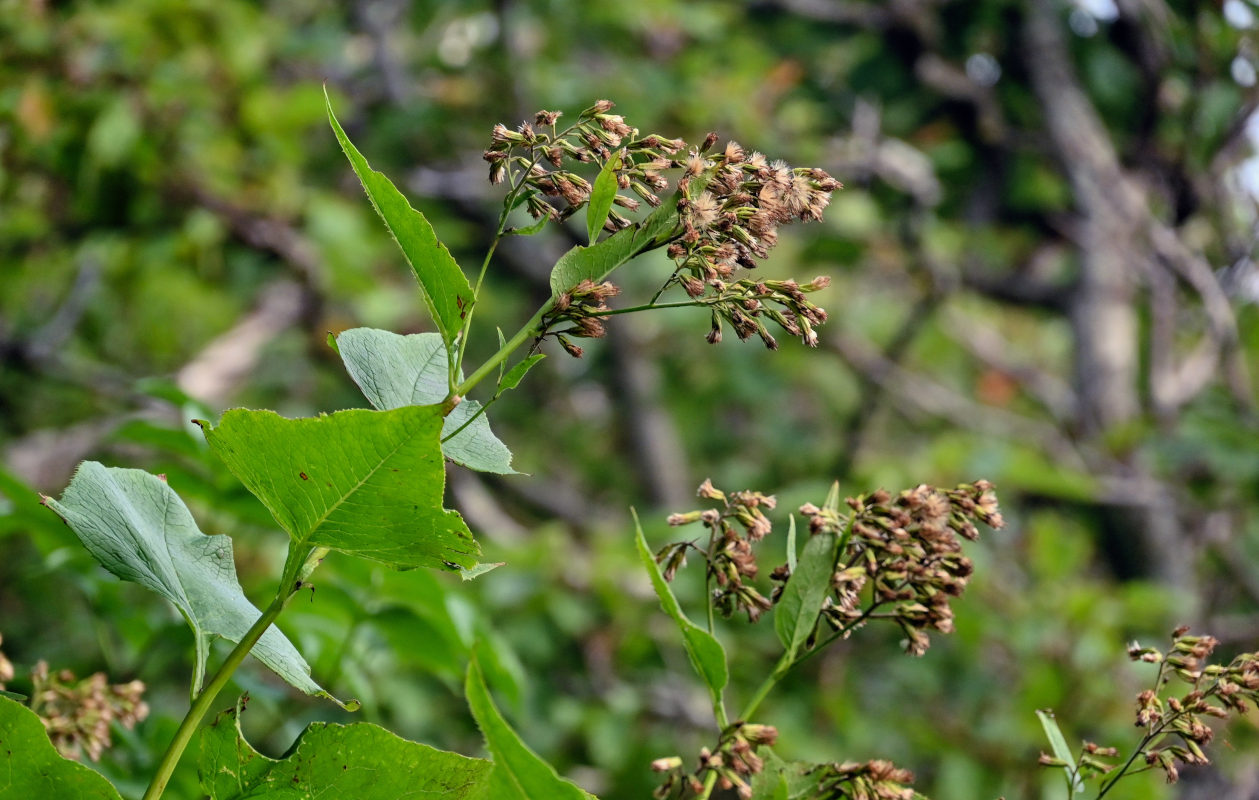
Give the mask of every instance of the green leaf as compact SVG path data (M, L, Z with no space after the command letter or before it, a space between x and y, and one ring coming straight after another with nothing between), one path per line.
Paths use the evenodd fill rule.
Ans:
M540 361L545 358L545 354L535 353L515 364L501 379L498 389L499 393L515 388L521 381L529 370Z
M552 767L526 746L497 709L487 688L475 653L467 669L465 692L472 713L484 736L495 765L494 792L485 796L494 800L590 800L594 797L558 775Z
M546 225L550 220L549 216L544 215L527 226L516 228L507 228L504 232L505 235L511 235L530 236L539 233Z
M371 328L357 328L342 332L336 338L337 348L349 373L373 407L384 411L408 406L439 404L446 398L448 390L448 356L438 335L431 333L404 335ZM465 400L453 409L443 423L442 438L460 432L441 445L445 456L470 469L501 474L516 474L511 465L511 452L493 433L484 412L476 416L482 407L477 401Z
M769 749L762 751L764 769L754 777L751 783L752 793L751 800L808 800L817 797L818 782L812 773L822 765L803 762L785 762Z
M1073 755L1051 711L1036 710L1036 713L1055 757L1066 764L1066 776L1070 792L1074 793L1083 791L1084 785Z
M576 246L561 256L552 269L550 283L553 297L558 297L587 278L598 283L614 270L646 250L657 237L673 228L677 224L676 193L640 223L624 229L602 241L588 246Z
M610 213L618 189L617 172L621 165L623 150L612 154L604 164L593 183L586 211L586 219L590 244L595 243Z
M80 763L63 758L52 744L40 718L27 707L6 697L0 697L0 800L31 800L35 798L55 798L59 800L121 800L120 795L108 781L98 773Z
M194 631L196 663L192 690L199 693L211 642L217 636L237 643L262 614L245 596L237 580L231 538L223 535L208 536L201 532L183 501L162 479L141 470L105 467L97 462L82 463L59 501L46 497L45 504L66 522L94 558L106 569L123 580L139 583L175 604ZM251 653L293 686L308 694L331 698L310 677L310 668L289 640L275 627L268 628Z
M325 99L329 121L342 148L359 178L372 204L401 248L419 283L426 304L448 349L462 327L464 310L474 298L473 290L466 277L446 247L437 238L432 226L420 212L411 207L407 200L384 174L374 170L351 142L337 120L325 89Z
M728 680L728 671L724 649L718 640L706 631L693 624L685 615L662 574L648 545L635 512L636 540L640 558L648 573L656 593L665 612L674 620L682 634L684 645L694 669L707 686L714 701L718 701Z
M460 572L461 579L465 581L473 580L506 564L506 562L482 562L469 569L462 569Z
M814 629L824 599L829 589L835 566L837 539L834 531L824 530L809 538L774 610L774 627L789 657L793 660Z
M479 548L459 513L442 508L445 474L439 439L443 420L440 406L409 406L389 411L349 410L314 418L288 419L270 411L235 409L225 413L216 428L201 422L211 448L235 475L266 506L291 539L290 554L304 559L306 547L324 547L402 568L422 566L453 569L474 567Z
M245 739L239 727L239 714L234 708L222 713L201 735L199 769L202 788L212 800L239 800L260 798L291 799L322 797L361 800L394 800L405 797L429 800L468 800L481 796L494 766L487 760L470 758L400 738L385 729L367 722L344 725L318 722L309 724L282 759L271 759L259 753Z

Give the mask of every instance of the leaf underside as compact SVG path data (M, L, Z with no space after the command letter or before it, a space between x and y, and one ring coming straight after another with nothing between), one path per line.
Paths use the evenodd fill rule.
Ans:
M196 642L196 691L200 688L210 644L215 635L237 643L261 615L245 596L237 580L231 538L222 535L208 536L200 531L187 507L166 482L142 470L106 467L96 462L82 463L59 501L48 497L45 504L65 521L90 553L106 569L123 580L139 583L166 598L179 609L192 628ZM251 652L286 681L307 694L329 697L310 677L310 668L287 638L275 627L269 628Z
M404 335L371 328L355 328L336 335L336 346L350 375L373 407L384 411L406 406L439 404L446 398L448 390L448 358L439 335L431 333ZM441 445L444 455L457 463L474 470L502 474L516 474L511 465L511 452L494 434L484 413L465 425L482 407L477 401L464 400L445 419L442 430L443 439L463 427L460 432Z

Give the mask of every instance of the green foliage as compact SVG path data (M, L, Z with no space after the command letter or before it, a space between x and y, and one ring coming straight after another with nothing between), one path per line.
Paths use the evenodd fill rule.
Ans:
M253 749L240 729L240 708L225 710L206 728L201 738L199 767L203 789L211 800L239 800L261 797L306 797L330 794L367 800L390 800L416 794L436 800L471 800L484 797L493 765L489 761L461 756L403 739L378 726L363 722L350 725L314 723L305 729L282 759L269 759Z
M335 337L335 343L349 373L373 407L379 410L390 410L407 406L440 404L447 395L448 358L440 337L435 334L414 334L405 336L375 329L358 328L342 332ZM465 399L445 417L442 430L442 451L447 458L470 469L501 474L513 474L510 451L492 432L481 402ZM513 377L517 384L528 368L528 362L522 362L523 368Z
M812 636L819 617L818 610L830 588L830 583L834 573L838 542L836 532L829 530L823 530L809 537L774 610L774 627L784 648L786 662L790 664Z
M60 800L121 800L120 796L105 778L87 767L62 757L51 744L41 719L25 706L7 697L0 697L0 771L7 777L0 787L0 797L4 800L26 800L39 797L56 798Z
M536 800L540 798L554 798L558 800L593 800L592 796L557 775L554 769L526 746L503 718L488 691L478 660L474 655L468 666L465 691L472 713L483 733L486 744L494 759L494 780L484 798L509 798L513 800Z
M300 562L312 547L322 547L400 567L472 568L480 550L459 513L442 508L444 469L439 439L443 421L441 406L409 406L389 411L350 410L308 419L290 420L268 411L233 410L225 413L217 426L205 424L207 442L232 473L263 503L290 537L290 563Z
M619 151L605 162L593 183L586 213L586 222L590 245L595 244L612 208L613 202L617 194L617 171L620 167L622 155Z
M667 198L639 224L623 229L603 240L588 246L576 245L559 258L551 270L549 282L553 297L559 297L585 280L599 283L614 271L656 244L656 240L678 224L676 205L679 196Z
M346 155L363 185L369 198L405 255L420 286L422 295L447 347L451 347L463 325L464 314L474 299L471 286L445 245L440 242L424 215L412 208L407 200L383 174L373 169L349 140L333 113L330 99L325 96L329 121Z
M1054 756L1064 767L1069 792L1074 793L1083 790L1084 785L1070 747L1068 746L1064 737L1052 712L1037 709L1036 714L1041 724Z
M636 520L636 544L640 559L649 576L654 590L665 613L673 619L682 635L684 644L692 666L708 689L715 708L720 706L722 694L729 678L725 652L719 641L710 633L698 627L687 618L669 586L664 579L642 531Z
M94 461L82 464L59 501L47 497L44 502L72 528L84 546L100 564L121 579L136 582L166 598L177 607L192 628L195 642L195 660L192 695L200 694L211 643L217 636L238 643L261 614L245 596L237 581L231 538L224 536L207 536L201 532L180 497L162 479L140 470L106 467ZM268 629L253 650L254 655L291 685L308 694L330 697L310 676L310 667L279 629Z
M99 766L134 795L181 712L187 681L181 624L136 586L108 580L24 483L58 494L73 463L30 459L72 442L85 457L167 473L206 530L232 534L244 593L260 599L275 569L270 519L180 422L235 405L275 408L290 417L361 404L338 362L318 345L326 331L364 325L416 332L430 324L392 250L327 134L323 79L358 145L388 172L465 266L490 232L464 168L477 160L488 126L542 101L569 108L606 94L648 126L734 132L745 145L825 166L850 185L803 244L787 241L758 277L817 269L834 279L821 302L837 314L816 352L704 346L701 323L686 311L616 318L628 339L540 365L515 402L494 405L494 428L536 483L473 478L454 495L490 487L493 502L465 508L472 530L488 512L486 557L513 567L465 585L334 558L320 569L317 592L289 606L286 627L329 690L371 701L365 710L410 737L466 751L469 735L459 699L460 637L428 669L408 620L455 615L462 634L495 632L516 682L489 675L538 752L606 798L643 798L652 788L645 762L694 738L694 701L649 635L650 604L626 601L623 507L638 504L649 536L666 497L646 452L697 478L776 488L785 506L817 496L833 476L848 486L896 486L984 474L1000 485L1014 530L976 550L976 584L958 610L958 632L922 660L887 660L897 634L815 659L785 681L767 713L782 731L783 752L811 759L886 754L919 770L923 792L947 798L1040 796L1049 777L1031 766L1044 735L1030 708L1086 709L1101 742L1130 733L1134 672L1114 662L1125 641L1159 634L1185 618L1227 619L1239 643L1253 639L1254 596L1237 577L1257 557L1252 422L1221 386L1171 411L1143 396L1122 438L1094 438L1079 425L1076 389L1093 373L1074 362L1073 322L1058 304L1082 274L1080 193L1048 138L1045 107L1032 88L1023 31L1031 4L981 2L928 8L854 4L838 15L802 4L510 4L374 4L361 15L329 3L212 3L40 4L19 0L0 9L0 262L0 425L14 482L0 486L0 627L19 674L37 660L146 681L155 715ZM1090 102L1159 219L1213 270L1246 259L1251 211L1228 192L1228 168L1244 154L1244 91L1228 75L1246 32L1228 26L1219 8L1128 10L1112 23L1063 5L1057 19ZM248 378L194 410L134 389L141 375L176 375L237 322L253 324L265 287L297 280L310 304L239 367ZM477 313L522 320L546 251L590 233L577 219L565 235L540 219L522 257L504 245L486 278ZM1174 331L1174 357L1204 354L1194 337L1206 327L1182 278L1175 278L1174 324L1151 314L1157 292L1137 288L1139 392L1158 384L1155 336ZM1196 582L1171 594L1133 514L1152 496L1194 551ZM319 714L246 670L260 747L280 753L294 735L281 719ZM774 634L720 625L734 685L761 679ZM1221 773L1254 758L1253 733L1238 725L1219 754ZM1238 299L1239 350L1255 375L1256 314ZM1000 65L994 85L970 81L971 57ZM1154 774L1133 780L1143 800L1170 792ZM625 270L623 289L651 289L649 269ZM643 407L670 446L661 450L640 423ZM388 604L388 636L364 620ZM682 603L695 602L695 584L673 586ZM468 356L482 358L493 344L472 338ZM618 381L630 375L643 396L635 401ZM1162 268L1134 271L1137 287ZM894 709L897 724L869 724Z

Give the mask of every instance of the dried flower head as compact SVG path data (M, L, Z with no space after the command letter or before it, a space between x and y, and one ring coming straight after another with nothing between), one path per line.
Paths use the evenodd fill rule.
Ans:
M764 770L764 762L756 751L760 746L773 746L779 734L774 726L737 721L722 731L716 749L702 748L698 757L696 770L688 773L683 770L683 760L676 756L657 759L652 762L652 770L666 773L663 784L654 791L653 797L663 800L679 800L704 796L704 787L709 781L724 792L732 791L740 798L752 797L751 779Z
M111 724L116 722L129 729L148 715L149 708L142 698L146 686L139 680L110 686L104 673L96 673L80 681L67 669L50 675L46 662L39 661L32 673L32 691L30 706L41 718L54 745L66 758L76 758L83 752L93 761L98 761L104 750L112 746Z
M962 595L973 571L972 561L961 553L961 539L972 540L978 537L977 522L996 528L1003 524L990 483L981 481L945 490L921 484L894 497L885 490L846 499L846 512L841 510L836 496L821 507L808 503L799 510L808 520L812 535L827 530L840 534L846 532L845 545L837 558L823 617L836 633L845 637L871 620L888 620L897 624L905 635L905 649L912 655L923 655L930 645L929 630L947 634L953 631L952 599ZM784 582L789 575L785 569L777 573Z
M728 617L739 611L746 613L750 621L756 622L772 604L750 583L760 573L753 546L772 531L772 525L762 509L772 510L776 505L775 497L753 491L723 492L715 488L707 478L697 492L701 498L718 502L722 507L670 515L670 525L682 525L700 522L708 531L707 545L702 547L691 542L672 543L657 553L656 559L662 566L666 579L670 581L685 562L680 554L689 548L702 555L706 563L707 575L716 585L713 601L716 608Z

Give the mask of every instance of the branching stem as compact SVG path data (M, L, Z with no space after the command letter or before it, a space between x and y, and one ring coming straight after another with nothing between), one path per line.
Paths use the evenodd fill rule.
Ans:
M228 655L225 660L193 702L159 763L157 771L141 800L158 800L164 792L185 749L220 692L228 683L236 670L254 646L281 613L291 598L298 592L302 585L300 580L290 582L287 574L276 597Z

